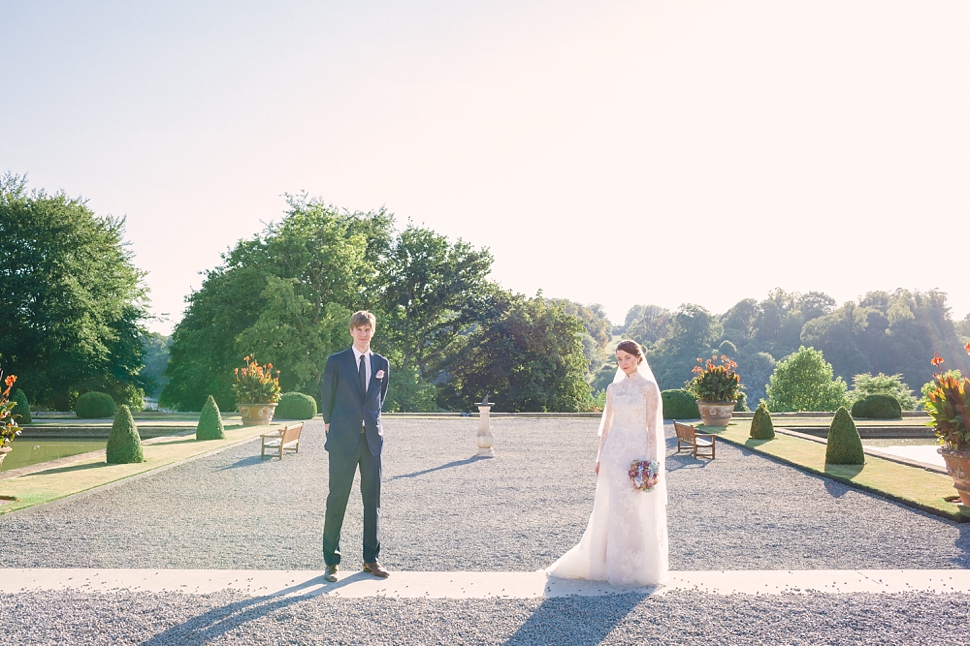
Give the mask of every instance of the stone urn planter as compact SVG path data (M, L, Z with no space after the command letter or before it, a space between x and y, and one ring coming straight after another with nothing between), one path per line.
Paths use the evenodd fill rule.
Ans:
M241 414L242 420L244 426L250 426L267 425L271 424L278 403L237 403L237 408Z
M705 426L718 427L727 427L731 419L735 405L735 402L709 402L700 400L696 400L702 422Z
M12 451L12 447L0 447L0 467L2 467L2 463L7 454Z
M970 507L970 451L961 451L940 447L937 450L942 456L946 465L948 473L954 482L954 488L958 491L962 504Z

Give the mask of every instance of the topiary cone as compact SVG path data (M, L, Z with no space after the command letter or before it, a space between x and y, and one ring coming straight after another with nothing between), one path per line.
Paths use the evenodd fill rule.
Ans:
M775 434L769 412L765 403L761 402L757 408L753 417L750 430L750 438L757 439L770 440L775 438Z
M219 408L213 397L210 394L202 410L196 432L196 440L213 440L225 438L224 428Z
M13 415L20 415L20 418L17 420L19 424L28 424L32 423L32 415L28 399L24 391L18 388L12 398L16 405L12 411Z
M145 461L139 433L128 406L121 404L116 413L106 448L107 463L114 464L141 463Z
M865 457L860 436L854 422L845 407L840 407L836 413L830 426L827 439L826 464L862 465L865 461Z

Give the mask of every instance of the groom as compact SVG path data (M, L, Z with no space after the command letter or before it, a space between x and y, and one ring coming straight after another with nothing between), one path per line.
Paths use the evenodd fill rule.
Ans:
M341 558L339 543L341 527L356 471L360 469L363 506L363 570L385 579L390 574L377 561L380 548L380 507L381 457L384 434L381 421L381 410L387 391L389 367L387 359L371 351L370 344L376 325L376 318L370 312L358 311L350 318L350 332L353 338L352 348L329 356L322 379L322 411L327 437L325 448L329 453L329 485L323 539L323 549L326 566L324 579L334 583Z

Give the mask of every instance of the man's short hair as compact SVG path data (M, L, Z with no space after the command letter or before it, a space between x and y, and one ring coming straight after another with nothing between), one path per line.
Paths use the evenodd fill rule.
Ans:
M351 316L350 323L350 328L351 330L368 325L371 327L372 331L376 329L376 318L372 313L362 310L356 312Z

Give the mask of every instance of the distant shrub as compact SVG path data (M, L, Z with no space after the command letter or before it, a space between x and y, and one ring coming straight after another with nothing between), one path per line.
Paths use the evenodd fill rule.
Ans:
M205 403L201 412L199 421L196 432L196 440L216 440L225 438L224 428L219 408L213 397L210 395Z
M686 389L672 389L662 391L661 395L664 419L694 419L700 417L699 412L694 395Z
M848 393L850 403L854 403L863 399L869 395L879 394L891 396L899 403L901 410L915 410L919 401L907 384L903 382L900 374L887 375L880 373L875 376L868 373L854 375L853 380L853 388Z
M145 461L139 433L128 406L122 404L118 410L113 423L106 450L107 463L114 464L141 463Z
M110 395L101 392L91 391L83 394L78 397L75 403L75 410L77 417L85 419L104 418L112 417L115 413L115 404Z
M840 407L836 413L831 423L827 438L826 459L826 464L861 465L865 463L865 457L859 434L855 424L845 407Z
M17 420L19 424L28 424L32 423L32 414L27 396L22 389L17 389L11 400L17 403L12 412L14 415L18 415L21 417Z
M757 408L753 417L750 430L750 437L756 439L762 439L767 440L774 439L775 434L769 412L765 403L761 402Z
M315 400L311 397L303 393L297 392L287 392L282 395L275 412L275 417L281 419L304 420L309 420L316 416L317 412L317 406Z
M898 401L890 395L874 394L865 397L857 401L852 405L851 414L853 418L890 419L897 419L901 417L901 407Z
M735 402L735 406L733 410L739 412L749 412L750 410L746 403L747 398L746 394L743 390L739 390L737 399Z

